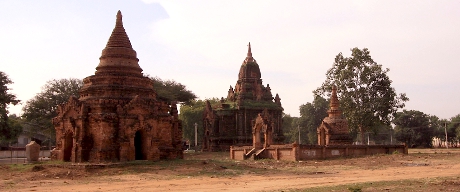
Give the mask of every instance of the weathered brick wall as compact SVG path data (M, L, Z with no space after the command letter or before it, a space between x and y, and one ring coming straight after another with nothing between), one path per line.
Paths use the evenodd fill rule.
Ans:
M381 154L393 154L391 153L407 154L407 146L403 145L344 145L330 146L308 145L287 144L285 145L273 145L267 148L265 148L264 152L260 154L258 158L263 158L280 160L297 161L305 160L322 159L342 157L351 157L368 155ZM246 146L238 147L232 146L230 149L230 158L237 160L241 160L249 158L245 155L252 149L252 146Z

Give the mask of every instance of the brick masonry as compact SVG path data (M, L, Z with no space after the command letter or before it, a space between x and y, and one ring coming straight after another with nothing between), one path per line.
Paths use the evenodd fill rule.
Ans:
M58 107L58 115L52 120L56 130L56 146L51 155L53 159L76 162L95 162L114 161L153 160L183 158L182 143L182 131L181 122L178 118L178 113L175 102L167 102L159 100L153 88L153 82L142 74L142 70L138 63L137 53L133 48L123 26L121 12L119 11L116 17L116 25L100 58L100 62L96 69L95 75L87 77L83 80L84 85L80 91L80 98L71 97L68 102Z
M252 145L253 141L253 128L256 119L260 114L264 113L264 120L270 123L270 131L273 133L271 139L274 144L283 143L285 138L283 133L282 124L282 114L283 110L279 95L273 96L269 85L264 86L262 83L260 68L256 61L252 56L251 46L249 43L247 56L241 65L237 82L234 89L231 85L226 98L222 97L221 101L217 105L213 106L207 101L203 116L204 136L202 147L204 151L228 151L232 145L237 146ZM262 142L264 138L262 131L260 134Z

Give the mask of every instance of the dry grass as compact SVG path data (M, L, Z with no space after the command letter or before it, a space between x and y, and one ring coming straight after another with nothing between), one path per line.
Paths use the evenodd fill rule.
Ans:
M342 174L344 178L354 177L361 172L380 174L393 174L394 170L411 168L415 171L426 169L445 170L450 170L460 164L460 149L409 149L409 155L396 154L388 155L383 154L356 158L342 158L327 160L321 160L297 162L269 160L248 161L237 161L229 159L229 153L185 153L185 159L153 162L149 161L136 161L124 163L90 164L76 164L60 162L42 162L35 164L22 164L0 165L0 191L9 190L25 190L35 186L39 183L53 183L65 190L70 181L75 184L74 188L78 185L87 184L91 186L97 183L107 183L124 186L130 177L144 178L146 182L150 181L165 182L175 181L179 182L189 178L209 178L216 179L216 185L222 180L232 179L235 183L244 182L248 178L289 178L316 179L319 183L310 185L306 184L287 185L282 190L278 187L264 189L260 191L390 191L431 191L435 190L454 191L460 189L460 171L456 174L448 176L432 176L420 178L417 173L407 174L407 178L399 179L379 179L379 177L366 178L348 181L336 180L328 182L328 178L335 178ZM268 185L262 181L253 181L253 185ZM214 185L214 183L198 183L194 185Z

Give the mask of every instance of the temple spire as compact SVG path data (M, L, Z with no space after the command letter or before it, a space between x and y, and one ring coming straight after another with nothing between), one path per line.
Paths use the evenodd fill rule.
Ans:
M252 57L251 46L250 42L249 41L248 47L248 51L247 56L245 60L247 62L255 62L254 58Z
M108 41L106 47L120 47L131 48L132 50L132 46L129 39L123 26L122 17L122 15L120 9L117 13L116 18L116 24Z
M122 15L120 10L118 10L117 14L116 18L117 16L116 23L118 23L122 24Z
M99 64L96 68L96 74L107 73L105 74L126 73L134 74L137 76L142 76L142 70L139 65L136 51L132 47L131 43L123 25L122 18L122 14L119 10L116 15L116 21L115 26L110 36L105 48L102 51Z
M252 57L251 46L250 42L249 41L248 47L248 51L247 55L248 57Z
M332 92L330 100L330 109L328 111L329 117L340 117L341 115L341 111L339 107L339 101L337 95L337 89L335 85L333 85L332 88Z

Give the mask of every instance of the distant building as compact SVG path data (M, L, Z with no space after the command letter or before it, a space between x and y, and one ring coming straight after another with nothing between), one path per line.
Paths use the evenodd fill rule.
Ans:
M51 137L45 135L41 133L33 133L29 131L26 127L23 127L23 132L19 135L17 139L17 143L12 145L12 146L17 147L24 147L32 141L34 141L38 144L42 145L42 143L47 142L49 142L49 138Z
M274 99L269 84L265 87L262 83L261 74L258 63L252 56L251 47L249 43L247 56L241 65L236 84L234 89L231 85L226 98L222 98L220 103L216 106L212 106L208 100L203 114L204 138L202 147L204 151L228 151L232 145L239 146L248 145L252 145L253 136L252 132L255 120L265 109L264 118L269 121L272 128L273 134L272 142L275 144L284 142L284 136L282 126L282 117L283 109L281 105L281 99L277 93Z

